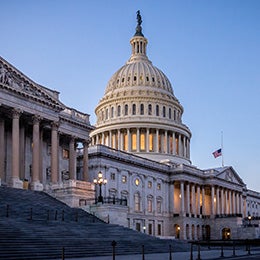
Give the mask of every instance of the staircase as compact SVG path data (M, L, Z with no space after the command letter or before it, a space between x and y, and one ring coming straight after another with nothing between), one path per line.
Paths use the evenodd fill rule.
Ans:
M94 216L80 209L74 209L42 192L9 188L5 187L0 187L0 259L9 260L15 260L61 259L63 253L65 259L70 258L108 255L112 255L112 248L111 244L114 239L117 243L116 248L116 254L141 254L143 244L146 253L151 253L168 252L170 243L173 251L188 251L189 245L180 241L167 240L163 240L126 228L117 225L107 224Z

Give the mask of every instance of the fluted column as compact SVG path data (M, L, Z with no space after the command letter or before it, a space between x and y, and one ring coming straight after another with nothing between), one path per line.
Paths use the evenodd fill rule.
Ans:
M185 213L184 206L184 199L185 201L184 194L184 182L182 182L180 183L181 191L181 214L183 217Z
M164 153L168 153L168 133L166 129L164 132L165 133L164 138Z
M72 180L76 180L76 162L75 141L75 137L73 136L71 136L69 146L69 178Z
M6 180L5 177L5 122L3 118L2 119L3 115L0 115L0 156L0 183L2 180L2 182Z
M240 214L239 200L239 193L236 193L236 213L239 214Z
M228 192L229 191L225 190L225 214L228 214Z
M178 155L181 156L181 134L179 134L178 139Z
M188 182L186 185L186 198L187 204L186 209L186 213L190 215L190 186Z
M205 186L202 186L202 215L205 215Z
M214 199L215 190L213 184L211 187L211 216L213 217L215 214Z
M195 214L196 214L196 210L195 195L195 184L192 184L191 189L191 194L192 208L192 212L190 213Z
M122 143L121 136L121 132L119 128L117 131L117 135L118 145L117 149L120 150L122 149L121 145Z
M131 135L129 127L127 130L127 141L128 139L127 150L129 152L131 152Z
M11 182L11 186L17 188L22 188L23 186L22 182L20 179L20 174L19 170L20 166L19 161L19 142L20 144L19 136L20 138L19 129L19 123L20 115L21 111L17 110L13 110L13 112L12 117L13 115L12 122L12 169Z
M200 215L200 187L198 184L197 189L197 215Z
M58 149L58 126L59 126L58 122L54 122L52 123L51 138L51 180L52 184L56 184L58 181L58 164L59 160Z
M108 142L108 146L111 147L112 147L112 133L111 129L108 133L109 135Z
M159 150L159 129L156 129L156 151L158 154Z
M224 212L225 208L224 204L225 206L224 201L224 191L222 187L221 192L221 214L224 214L225 210Z
M90 140L92 139L88 139L83 142L83 180L86 181L91 181L89 180L88 165L88 147L91 141Z
M235 191L233 191L232 194L232 200L233 198L232 203L233 204L232 207L233 205L232 210L233 208L232 213L235 214L236 212L236 204Z
M172 135L172 141L173 151L173 155L177 154L176 153L176 143L175 136L175 132L173 132Z
M186 159L187 156L186 155L186 138L187 137L183 136L183 155Z
M219 187L217 187L216 192L216 199L217 213L215 213L219 215L220 213L220 207L219 192Z
M231 190L229 190L229 214L232 214L232 201Z
M40 122L41 118L38 116L34 116L33 119L33 142L32 161L32 179L31 188L34 190L43 190L43 186L40 182L39 173L40 167L39 169L40 161Z

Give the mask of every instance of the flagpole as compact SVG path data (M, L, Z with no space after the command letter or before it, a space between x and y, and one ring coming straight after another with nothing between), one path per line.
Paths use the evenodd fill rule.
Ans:
M222 161L222 167L224 167L224 159L223 146L223 131L221 131L221 147Z

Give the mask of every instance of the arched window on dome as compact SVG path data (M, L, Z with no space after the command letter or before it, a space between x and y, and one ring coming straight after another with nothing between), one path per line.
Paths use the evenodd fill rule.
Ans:
M140 115L144 115L144 104L140 104Z
M125 112L124 110L124 115L128 115L128 106L129 105L125 104L125 110L124 108Z
M150 103L148 106L148 115L152 115L152 105Z
M166 117L166 109L164 105L163 108L163 117Z
M118 105L117 110L117 115L118 117L121 116L121 107L122 106Z
M132 115L136 115L136 104L133 104L132 107Z
M172 117L172 111L170 107L169 109L169 119L173 118Z
M115 117L114 116L114 107L111 107L111 118Z
M176 110L174 108L174 121L176 121Z
M159 105L156 105L156 116L159 116Z
M105 117L106 121L108 118L108 108L106 108L106 112Z

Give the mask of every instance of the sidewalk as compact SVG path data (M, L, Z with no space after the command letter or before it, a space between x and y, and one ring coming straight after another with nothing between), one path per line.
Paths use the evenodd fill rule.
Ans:
M220 250L208 250L206 251L201 251L200 257L204 260L216 259L220 259ZM170 258L169 253L161 253L157 254L145 254L145 260L169 260ZM189 260L190 258L190 252L172 252L172 260ZM115 260L141 260L143 259L141 254L137 254L139 255L117 255L115 256ZM112 260L112 256L100 256L99 257L95 257L73 258L64 258L67 260ZM236 256L246 256L248 253L244 250L236 250ZM232 257L233 255L233 251L231 250L224 250L224 257ZM195 251L193 253L193 259L197 259L198 253L199 252ZM259 253L259 251L257 252L252 251L251 254L254 255L254 254Z

